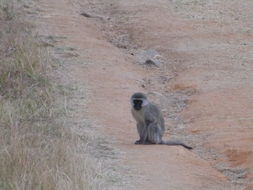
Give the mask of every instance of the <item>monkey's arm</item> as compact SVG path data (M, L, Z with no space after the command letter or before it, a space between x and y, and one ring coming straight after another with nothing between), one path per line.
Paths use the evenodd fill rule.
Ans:
M147 138L147 127L145 123L138 123L137 126L138 132L140 137L141 138L134 143L136 144L146 144Z

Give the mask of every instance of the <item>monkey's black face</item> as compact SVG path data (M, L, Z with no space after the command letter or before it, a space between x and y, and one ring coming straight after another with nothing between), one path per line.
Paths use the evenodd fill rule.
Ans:
M134 109L138 111L142 109L142 105L143 101L141 100L133 100L133 102L134 106L133 104Z

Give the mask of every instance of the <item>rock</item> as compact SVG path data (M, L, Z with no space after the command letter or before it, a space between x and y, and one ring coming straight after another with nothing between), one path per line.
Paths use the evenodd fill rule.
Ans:
M159 66L160 64L160 62L156 60L152 59L154 60L150 59L147 59L145 62L146 65L152 65Z
M161 56L156 50L152 49L147 49L149 50L145 50L142 52L140 54L141 63L143 63L143 64L151 66L152 65L159 67L162 63L161 62Z
M89 14L84 12L79 15L81 15L85 17L89 18L93 17Z

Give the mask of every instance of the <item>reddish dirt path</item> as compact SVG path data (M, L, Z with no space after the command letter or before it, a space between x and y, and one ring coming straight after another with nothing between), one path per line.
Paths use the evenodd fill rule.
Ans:
M206 150L213 149L219 153L225 154L231 159L231 163L240 166L252 160L252 151L249 146L243 146L253 140L249 132L251 123L246 123L253 120L230 119L230 116L234 118L251 118L245 113L252 113L252 109L246 105L252 102L248 94L252 94L252 90L244 88L233 90L245 82L239 81L239 77L248 77L246 81L250 81L249 73L244 70L237 75L234 67L243 69L235 64L229 65L225 64L228 60L227 56L237 51L236 46L230 49L229 53L224 55L219 49L224 50L225 44L218 44L230 39L232 44L236 42L230 38L243 39L245 36L234 33L229 33L229 27L224 27L224 33L216 36L206 31L216 32L218 23L206 20L207 26L203 27L200 21L187 20L182 17L176 17L170 12L171 8L166 6L164 1L126 1L118 3L108 0L104 3L111 2L113 7L112 15L122 12L130 16L135 15L135 21L111 29L125 30L130 34L132 42L145 49L155 46L169 62L175 62L179 63L176 67L177 77L166 86L149 87L145 90L157 90L165 88L176 91L194 87L197 93L189 101L189 105L182 113L187 125L193 136L192 142L197 146L205 147L205 151L199 149L201 157L180 147L154 146L137 146L133 144L137 137L135 124L130 115L129 98L133 92L143 90L140 85L144 78L152 78L158 71L147 70L143 67L134 64L135 58L108 42L101 30L101 19L87 18L80 15L80 7L74 1L66 0L51 1L47 0L39 0L38 5L43 10L38 21L42 34L61 36L67 37L59 43L68 47L75 47L79 55L78 60L89 64L75 65L68 69L73 78L80 81L89 90L89 97L88 112L85 107L83 112L88 114L100 127L100 131L115 140L115 146L126 153L121 163L129 167L134 175L143 175L132 182L136 189L178 189L182 190L211 189L233 189L227 177L213 167L222 162L227 162L226 157L218 159L207 158ZM233 126L237 122L245 122L245 127L238 136L234 135L238 133L238 127L232 127L227 132L227 126ZM240 138L247 138L244 143L225 145L229 142ZM221 61L224 65L211 66L211 59ZM223 124L219 119L220 116L228 118ZM223 71L231 72L234 77L231 84L231 76ZM223 90L225 85L229 86L229 90ZM251 68L246 61L244 67ZM210 47L208 43L214 40ZM246 107L245 112L240 111ZM148 31L143 32L147 27Z

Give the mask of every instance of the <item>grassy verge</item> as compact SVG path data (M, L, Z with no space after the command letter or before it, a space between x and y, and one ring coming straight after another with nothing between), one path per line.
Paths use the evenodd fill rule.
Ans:
M16 0L0 1L0 108L0 190L16 189L23 190L80 189L103 189L102 178L103 178L100 166L93 161L82 147L88 143L84 134L74 134L69 126L64 125L64 108L59 107L60 104L55 103L64 99L61 92L52 81L49 76L52 74L52 63L46 51L31 34L29 31L29 25L22 18L22 5L20 1Z

